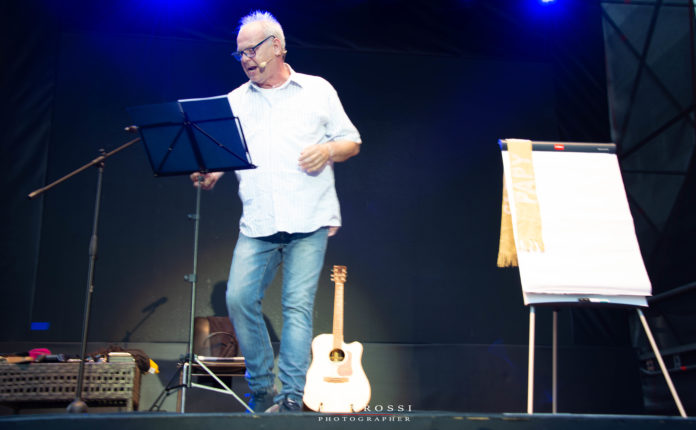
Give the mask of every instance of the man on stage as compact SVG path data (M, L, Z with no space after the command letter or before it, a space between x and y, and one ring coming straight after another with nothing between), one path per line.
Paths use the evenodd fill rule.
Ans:
M345 161L359 153L361 141L359 133L345 113L334 88L323 78L297 73L285 62L285 38L280 24L269 12L256 11L242 18L237 38L237 51L233 54L250 80L229 93L228 98L234 115L240 119L252 160L259 168L236 172L243 209L240 224L240 232L233 256L226 295L227 305L247 367L247 379L252 395L252 407L255 412L301 411L306 372L309 366L314 300L318 281L323 265L328 237L336 233L341 224L339 205L334 185L333 163ZM281 393L274 390L274 354L262 313L262 298L282 261L283 270L282 301L283 324L278 365ZM223 173L207 173L199 180L199 174L193 174L192 179L204 189L212 189Z

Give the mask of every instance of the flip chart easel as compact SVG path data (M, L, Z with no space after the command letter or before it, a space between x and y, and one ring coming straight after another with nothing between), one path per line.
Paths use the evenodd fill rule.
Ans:
M510 209L524 302L530 308L528 389L527 413L533 414L534 356L535 336L535 305L553 305L552 412L557 413L557 307L574 305L585 306L609 305L635 308L681 416L687 416L666 368L641 308L647 306L646 296L651 296L651 286L641 255L624 189L614 144L605 143L532 142L533 179L538 202L544 250L524 251L520 244L515 199L521 199L521 193L516 196L512 173L521 159L508 151L508 145L520 140L506 139L499 141L504 169L504 178Z

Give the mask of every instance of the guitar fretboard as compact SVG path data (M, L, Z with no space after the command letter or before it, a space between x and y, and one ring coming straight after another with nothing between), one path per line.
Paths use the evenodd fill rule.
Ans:
M335 287L334 308L333 331L334 342L333 343L334 349L341 349L343 342L343 321L344 317L343 313L344 303L344 284L340 282L336 282Z
M344 299L344 285L347 274L347 270L346 266L334 265L331 278L335 284L334 307L333 332L333 345L334 349L341 349L343 342Z

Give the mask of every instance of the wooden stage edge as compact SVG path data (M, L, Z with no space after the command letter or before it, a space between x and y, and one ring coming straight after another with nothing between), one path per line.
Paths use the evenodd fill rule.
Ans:
M513 430L541 429L548 430L637 430L660 429L669 430L696 429L696 418L684 418L673 416L605 415L575 414L484 414L445 412L425 412L382 414L341 414L291 413L279 414L209 413L131 412L73 415L68 414L18 415L0 417L0 426L3 430L47 428L54 430L93 430L97 428L101 430L127 429L132 430L246 429L280 429L287 430L302 429L351 428L367 426L382 429L458 429Z

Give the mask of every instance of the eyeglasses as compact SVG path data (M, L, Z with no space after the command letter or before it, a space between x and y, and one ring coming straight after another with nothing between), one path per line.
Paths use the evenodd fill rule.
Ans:
M266 41L276 36L270 35L260 42L254 46L240 51L236 51L231 54L236 60L241 61L243 55L249 58L254 58L256 53L256 49Z

